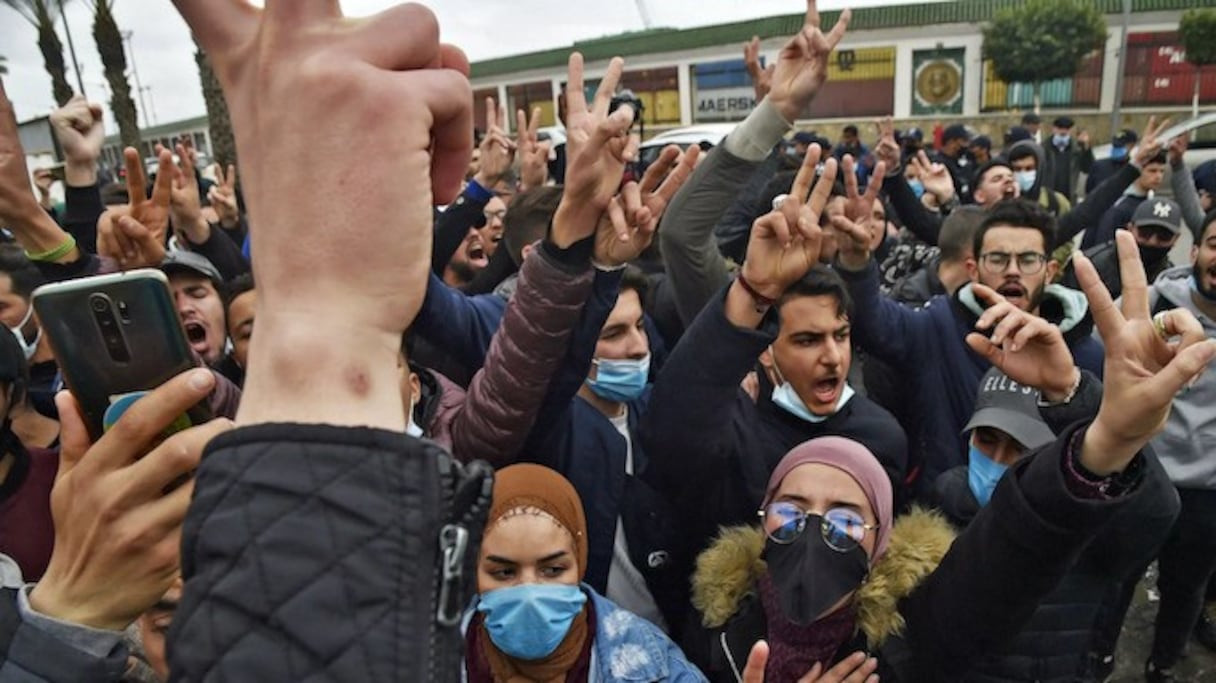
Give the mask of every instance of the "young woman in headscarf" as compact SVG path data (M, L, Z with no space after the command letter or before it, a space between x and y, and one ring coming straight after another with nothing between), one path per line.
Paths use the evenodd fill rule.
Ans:
M687 651L715 681L756 681L762 659L766 683L786 683L802 679L807 668L853 667L846 680L830 671L810 681L931 682L954 680L977 659L1015 636L1097 533L1126 505L1160 492L1142 485L1150 452L1142 449L1164 424L1175 394L1193 381L1216 354L1216 346L1190 311L1180 308L1150 316L1143 273L1133 237L1125 233L1117 237L1125 288L1121 307L1116 307L1088 259L1078 255L1077 270L1106 349L1105 383L1097 418L1072 424L1051 443L1012 466L1000 480L989 502L953 541L944 519L918 510L893 523L890 484L875 457L859 444L839 437L815 438L791 450L772 472L759 512L760 526L727 530L698 560L692 595L704 629L687 637ZM1079 375L1059 329L997 297L975 326L991 334L969 334L967 344L1017 382L1042 390L1045 411L1068 407L1079 389ZM748 661L754 647L763 638L769 643Z
M706 679L655 625L614 605L581 581L587 569L587 529L581 500L571 484L557 472L536 464L517 464L496 473L492 505L482 541L478 566L478 595L466 616L466 680L470 683L591 683L615 681L653 681L689 683Z

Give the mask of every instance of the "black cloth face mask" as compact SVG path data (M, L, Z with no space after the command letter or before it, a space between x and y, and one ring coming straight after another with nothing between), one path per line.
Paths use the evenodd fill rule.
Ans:
M837 551L826 544L820 531L823 520L820 515L807 515L805 529L794 541L788 544L775 543L771 538L766 538L764 557L770 575L780 601L783 616L796 624L809 625L825 611L846 595L860 587L869 571L869 559L864 549L859 545L846 552Z

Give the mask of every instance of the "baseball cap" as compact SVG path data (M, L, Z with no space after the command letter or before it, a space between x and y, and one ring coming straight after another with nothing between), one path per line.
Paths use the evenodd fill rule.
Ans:
M1027 129L1021 126L1013 126L1005 133L1004 140L1006 147L1020 141L1033 139L1033 137Z
M797 143L810 145L818 141L818 138L813 131L797 131L792 138L793 142Z
M905 131L901 137L901 139L913 139L919 141L923 141L924 135L923 131L917 127L913 127Z
M1182 227L1182 218L1180 205L1170 199L1162 198L1152 198L1143 200L1133 215L1132 223L1136 226L1158 226L1166 228L1175 234L1181 233Z
M1134 130L1128 129L1124 129L1114 136L1112 143L1117 146L1127 146L1135 144L1138 140L1138 135Z
M1038 407L1039 391L1033 387L1025 386L1014 381L997 368L992 368L982 378L976 400L976 410L962 432L966 434L977 428L986 427L1002 431L1030 450L1046 445L1055 439L1055 435L1040 416Z
M954 124L944 129L942 139L943 143L955 139L960 139L969 140L971 136L966 127L961 124Z
M183 250L175 250L167 253L159 268L167 274L186 271L202 275L217 283L222 283L223 279L218 270L207 258L198 254Z
M1052 125L1059 128L1071 129L1075 124L1072 118L1066 116L1062 116L1055 119Z

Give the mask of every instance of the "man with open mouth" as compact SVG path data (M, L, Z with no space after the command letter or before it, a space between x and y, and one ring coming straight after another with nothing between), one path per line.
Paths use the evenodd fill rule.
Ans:
M1059 265L1048 256L1055 239L1056 220L1042 206L1018 198L996 202L975 233L973 255L965 263L971 279L951 296L937 296L919 310L910 309L880 295L878 271L870 253L868 226L856 225L857 235L841 229L840 271L856 304L852 330L858 347L894 367L905 383L907 403L916 414L909 424L919 425L918 434L909 434L911 467L919 467L916 489L923 496L942 472L966 463L968 447L960 432L973 413L977 386L990 365L988 359L972 350L966 340L968 333L992 334L990 310L1011 306L1042 317L1060 328L1079 367L1102 375L1103 346L1091 336L1092 324L1084 294L1052 283ZM1009 167L992 167L992 172L1009 174ZM983 195L983 180L977 191ZM994 293L1004 298L999 304Z
M207 364L213 366L222 360L227 350L227 337L223 303L220 292L223 287L223 279L214 265L204 257L191 252L176 251L168 254L160 266L170 281L170 288L190 346Z

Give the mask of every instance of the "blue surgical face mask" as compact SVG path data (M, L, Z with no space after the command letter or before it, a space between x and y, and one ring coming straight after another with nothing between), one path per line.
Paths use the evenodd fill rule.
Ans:
M1024 171L1018 171L1014 173L1015 179L1020 189L1023 193L1027 192L1033 188L1037 178L1037 170L1028 170Z
M968 473L968 481L971 491L981 507L987 506L999 481L1007 470L1009 466L997 463L978 449L975 445L971 445L969 450Z
M787 412L810 423L822 423L845 406L855 393L846 381L843 387L837 403L831 414L822 416L812 413L794 389L791 383L785 381L777 365L775 355L773 353L774 369L778 377L779 383L773 390L771 397L773 403Z
M1118 161L1122 161L1127 159L1129 155L1129 149L1126 147L1116 146L1118 147L1112 147L1110 157L1113 160Z
M516 659L527 661L540 660L553 653L566 636L574 620L583 609L587 598L578 585L533 583L494 590L480 594L477 610L484 615L484 625L493 644L503 653Z
M596 359L592 362L597 366L596 378L585 380L593 393L606 400L621 402L626 402L637 398L645 389L649 376L651 356L647 354L644 358L638 360L626 359Z
M916 198L919 199L924 195L925 191L923 183L918 179L912 179L907 181L908 184Z
M1054 144L1058 147L1066 147L1070 143L1071 137L1069 134L1054 134L1052 139Z

